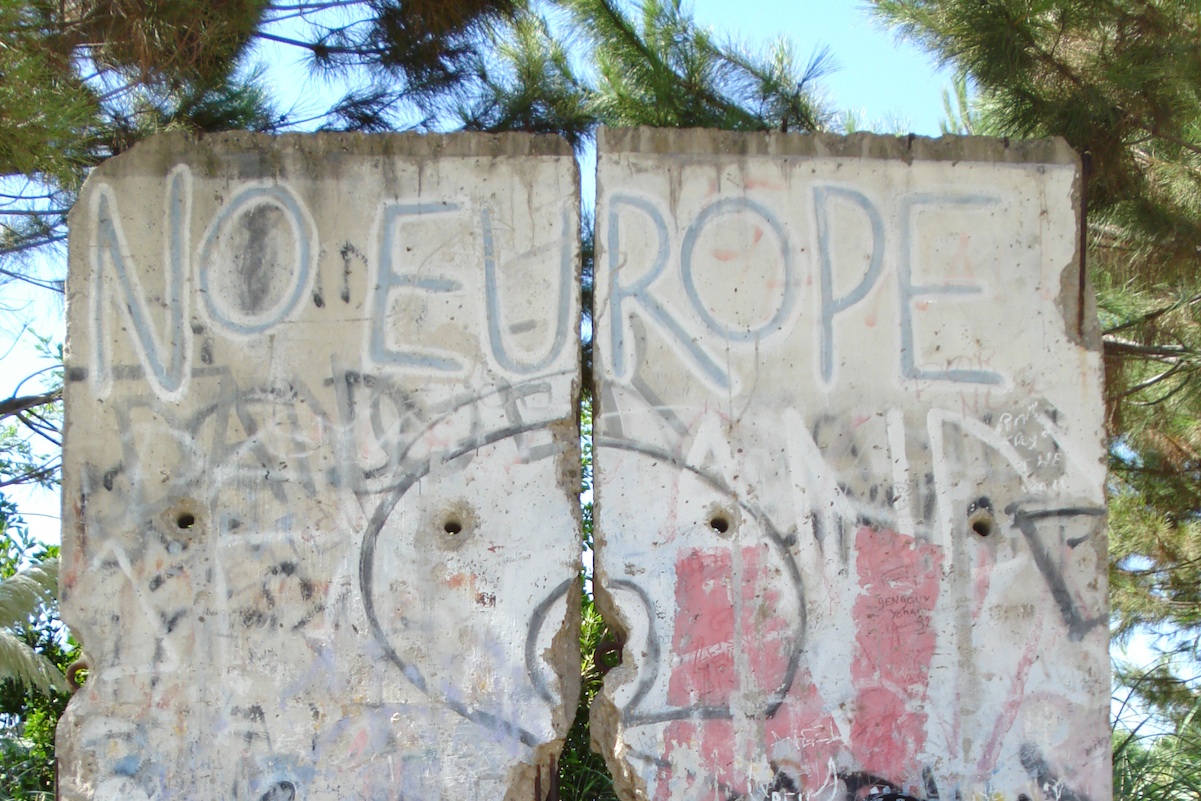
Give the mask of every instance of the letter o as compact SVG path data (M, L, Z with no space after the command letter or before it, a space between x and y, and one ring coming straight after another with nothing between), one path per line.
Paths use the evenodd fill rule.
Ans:
M681 275L686 293L694 309L709 329L730 341L743 342L755 341L768 332L781 327L791 312L794 304L796 288L791 251L787 234L783 226L772 212L765 206L746 198L725 198L716 201L703 209L691 223L684 236L681 252ZM693 274L693 254L698 239L704 228L714 217L740 211L749 211L758 215L776 235L780 246L784 273L784 290L778 307L769 321L758 328L746 330L729 328L718 321L701 300Z
M313 273L311 237L311 225L297 198L289 191L280 186L262 187L249 187L236 194L213 222L201 246L198 276L199 288L209 317L224 328L237 334L252 335L268 330L291 314L305 293ZM261 310L234 309L214 288L210 272L217 249L223 237L228 236L237 224L266 207L280 211L292 231L295 250L295 262L276 302Z

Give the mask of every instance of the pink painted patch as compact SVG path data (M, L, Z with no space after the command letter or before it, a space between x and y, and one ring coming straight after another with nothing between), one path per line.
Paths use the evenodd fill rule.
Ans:
M798 671L787 697L774 716L765 722L765 740L770 761L793 778L804 796L831 784L830 767L844 746L833 719L808 670L803 669Z
M665 736L666 743L665 758L671 763L674 752L698 750L705 775L698 775L688 772L682 782L689 791L684 795L692 801L724 801L732 796L745 794L747 790L745 776L738 777L735 764L733 724L731 720L706 720L698 723L687 721L673 721L668 725ZM657 801L665 801L673 795L670 781L673 775L672 768L661 768L655 796Z
M726 549L683 549L676 562L676 607L671 653L674 666L668 683L667 702L678 707L715 707L724 713L736 691L757 691L767 699L781 688L787 675L793 623L780 614L779 574L766 566L771 553L768 545L740 548L736 565L733 551ZM702 801L749 793L746 765L764 745L747 736L741 743L748 753L736 753L739 741L730 718L675 720L666 726L664 755L668 762L680 761L701 766L702 772L674 778L688 789L688 798ZM769 724L768 746L791 735L787 728L796 723L795 715L809 715L813 700L808 698ZM664 800L671 795L672 767L661 768L655 798Z
M782 685L787 667L789 622L774 612L779 606L779 590L769 586L770 577L762 566L768 555L768 545L741 548L738 576L729 550L685 549L676 561L676 614L671 652L678 661L668 682L668 703L677 706L727 706L735 689L760 689L770 694ZM745 654L750 675L739 676L735 665L735 646ZM737 582L741 614L735 621L734 587Z
M918 755L925 743L927 715L922 710L926 698L930 666L937 641L930 617L937 601L942 554L937 547L891 531L862 526L856 534L857 570L862 591L853 608L857 650L851 666L852 683L858 694L851 734L851 748L863 770L897 781L917 780Z

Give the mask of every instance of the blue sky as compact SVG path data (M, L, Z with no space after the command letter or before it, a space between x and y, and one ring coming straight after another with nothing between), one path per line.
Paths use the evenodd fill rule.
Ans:
M774 40L782 35L790 39L802 61L822 46L829 47L837 68L822 81L835 108L855 110L866 124L900 118L908 122L904 129L920 135L937 136L943 115L942 90L951 83L949 72L939 71L933 59L915 47L901 41L872 17L865 3L855 0L748 0L692 0L695 20L717 32L753 46Z
M937 137L942 116L942 90L951 81L946 71L938 71L932 59L912 45L900 41L872 16L863 0L683 0L699 24L710 28L721 42L732 40L757 51L783 36L790 40L801 63L822 47L829 47L835 68L821 83L833 108L854 110L864 125L901 120L905 131ZM329 105L340 94L334 84L307 76L303 66L306 53L294 47L262 42L257 56L267 67L267 85L281 107L294 119L303 119ZM633 8L633 0L627 0L626 7Z

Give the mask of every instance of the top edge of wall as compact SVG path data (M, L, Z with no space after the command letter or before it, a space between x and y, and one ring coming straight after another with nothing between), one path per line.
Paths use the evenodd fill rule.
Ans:
M1079 166L1079 157L1064 139L1058 137L1032 140L1015 140L973 136L943 136L938 138L855 133L846 136L826 133L736 132L707 129L682 129L639 127L621 128L601 127L597 134L599 155L623 153L653 153L685 156L718 155L737 157L771 157L852 158L898 160L906 162L925 161L1061 164Z
M303 158L340 154L413 158L573 156L573 149L562 136L548 134L461 132L443 134L427 133L374 133L328 132L275 134L244 132L229 132L206 134L167 132L154 135L136 144L128 151L106 161L100 168L119 169L123 162L145 159L154 160L156 156L198 156L228 154L232 155L293 153Z

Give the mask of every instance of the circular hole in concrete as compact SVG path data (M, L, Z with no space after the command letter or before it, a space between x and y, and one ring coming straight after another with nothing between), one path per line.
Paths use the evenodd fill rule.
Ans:
M702 519L707 525L707 533L726 539L734 537L739 532L742 521L741 516L737 508L729 504L718 501L710 504L705 511Z
M477 537L478 516L471 505L461 499L448 502L439 504L430 511L423 528L432 546L447 551L459 550Z
M196 522L195 516L188 512L182 512L177 516L176 523L177 527L182 530L192 529Z
M971 531L982 538L989 537L994 533L995 521L991 513L985 509L979 509L969 517L968 522Z
M73 692L79 689L86 683L89 672L89 666L86 660L80 659L69 666L66 672L66 679Z
M968 505L967 510L968 524L972 532L981 537L988 537L994 532L995 521L992 504L988 497L982 495Z

